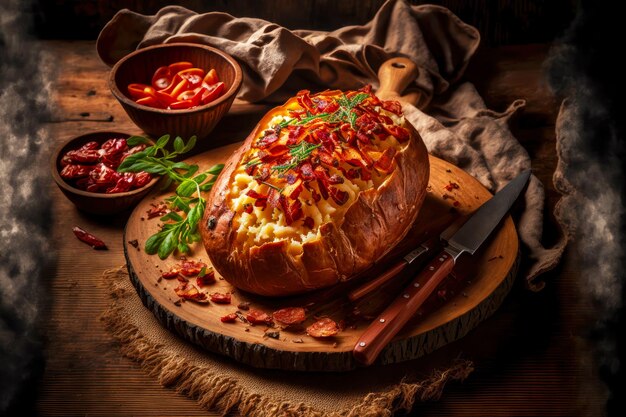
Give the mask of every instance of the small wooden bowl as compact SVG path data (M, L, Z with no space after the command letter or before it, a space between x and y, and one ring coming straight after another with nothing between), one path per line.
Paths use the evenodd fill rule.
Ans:
M107 140L113 138L127 138L132 135L117 132L101 131L75 137L57 147L53 153L50 161L52 177L64 195L82 211L99 215L111 215L120 213L137 205L145 196L159 181L160 177L155 177L147 184L144 187L122 193L109 194L88 192L74 187L65 181L60 175L61 165L60 163L61 159L66 152L79 148L88 142L95 141L101 144Z
M152 137L157 138L163 135L180 136L185 140L194 135L201 139L206 138L218 122L229 110L242 84L242 71L236 60L224 52L208 46L189 43L175 43L150 46L131 53L117 62L110 72L109 86L113 94L136 125ZM226 90L223 95L211 103L191 109L176 110L158 109L138 104L128 95L127 88L130 83L141 83L149 85L156 69L180 61L187 61L204 70L215 69L220 80L225 83Z

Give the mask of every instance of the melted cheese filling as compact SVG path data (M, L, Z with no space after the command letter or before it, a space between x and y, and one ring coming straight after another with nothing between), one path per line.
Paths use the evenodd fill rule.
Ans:
M320 235L319 226L333 221L337 226L341 226L345 213L356 200L361 192L381 186L391 174L381 174L373 168L371 172L372 178L366 182L360 178L348 179L337 168L329 167L329 174L342 176L345 182L332 186L348 193L348 201L340 206L331 198L326 199L322 198L316 203L313 198L313 193L304 187L298 197L302 204L303 218L309 217L313 219L314 227L310 228L300 219L288 225L283 212L278 208L254 206L256 200L246 194L250 189L267 196L269 189L268 185L258 182L245 172L245 165L240 161L239 165L232 175L230 194L230 209L236 213L233 219L233 225L237 233L237 239L244 249L270 242L285 240L289 241L288 252L295 256L302 254L302 244L318 239ZM383 140L375 139L372 142L379 151L368 152L370 157L375 161L386 148L393 147L400 153L409 143L400 144L392 135ZM392 118L395 124L402 126L405 118L377 108L375 109ZM290 119L287 115L276 115L266 128ZM243 156L242 161L246 161L257 150L253 147ZM308 184L319 194L319 189L316 181L312 181ZM353 167L344 162L340 162L340 166L348 169ZM244 210L247 205L252 205L252 212L248 213ZM260 133L253 143L261 137L265 129L260 129Z

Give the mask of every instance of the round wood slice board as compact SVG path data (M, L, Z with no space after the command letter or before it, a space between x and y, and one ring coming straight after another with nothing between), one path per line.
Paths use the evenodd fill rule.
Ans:
M373 277L392 260L433 235L433 225L450 223L453 219L471 213L492 195L475 179L462 170L431 155L429 189L418 219L405 240L370 271L342 286L298 297L270 298L257 296L239 291L218 276L217 283L200 288L206 294L232 292L232 301L230 305L196 303L191 301L182 302L173 290L180 284L176 279L164 280L160 275L181 261L176 253L165 260L144 253L143 246L148 237L158 231L159 218L148 219L147 212L171 193L156 189L139 204L131 215L125 228L124 247L130 277L143 303L165 327L189 341L210 351L225 355L255 367L307 371L347 371L359 366L352 356L352 350L358 338L377 313L396 296L401 284L400 280L381 289L355 306L347 301L346 290ZM519 261L517 232L509 215L475 256L462 256L448 280L406 327L380 354L376 364L388 364L417 358L462 337L497 309L512 286ZM251 325L238 320L234 323L222 323L219 318L236 311L240 302L250 302L250 307L270 313L283 307L298 306L307 308L308 318L302 327L294 329L269 328L261 325ZM345 326L337 336L327 339L316 339L306 335L305 328L321 316L328 316ZM199 164L201 170L226 160L240 144L234 144L201 154L186 161ZM210 264L202 243L196 243L185 257ZM458 184L458 189L449 184Z

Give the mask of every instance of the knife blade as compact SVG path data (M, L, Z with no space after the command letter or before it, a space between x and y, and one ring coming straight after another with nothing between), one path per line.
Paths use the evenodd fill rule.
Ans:
M489 236L508 212L528 181L531 171L527 170L520 174L480 207L459 230L447 239L447 246L436 256L426 266L405 289L367 328L356 343L353 349L353 355L358 362L369 365L373 363L381 351L413 316L424 302L452 270L459 256L465 253L473 255Z

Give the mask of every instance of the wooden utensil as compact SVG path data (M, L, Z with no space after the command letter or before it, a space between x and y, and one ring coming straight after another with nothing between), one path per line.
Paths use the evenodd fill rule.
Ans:
M378 76L380 85L376 95L380 98L386 100L395 100L407 103L413 105L417 105L421 96L420 91L412 91L404 95L401 95L409 85L416 79L419 74L417 65L407 58L401 57L395 57L384 62L379 69Z
M355 345L353 353L356 360L366 365L372 364L380 352L413 316L426 300L452 270L459 256L465 252L473 255L496 227L509 210L525 186L530 175L529 169L510 182L493 197L479 208L472 216L448 241L448 246L426 266L406 288L396 300L375 319L365 331Z

